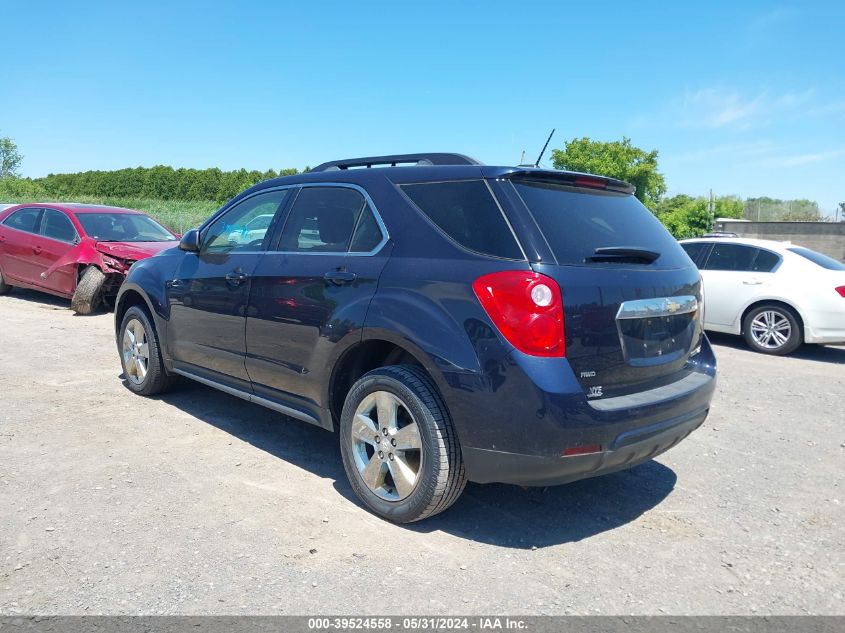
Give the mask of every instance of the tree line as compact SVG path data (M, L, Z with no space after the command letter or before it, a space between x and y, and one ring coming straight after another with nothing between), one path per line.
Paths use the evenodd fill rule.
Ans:
M604 175L629 182L636 187L636 195L661 221L676 238L699 236L712 229L715 218L740 218L766 221L789 220L822 220L817 203L809 200L782 200L765 197L742 200L736 196L694 197L684 194L666 197L667 187L664 175L659 171L657 150L646 151L633 145L629 139L607 142L581 137L566 141L563 148L551 150L554 168ZM63 199L119 199L222 203L255 184L271 178L300 173L296 168L263 171L177 168L162 165L105 171L90 171L66 174L53 174L40 178L20 178L18 170L22 157L13 141L3 137L0 141L0 196Z
M230 171L224 171L217 168L201 169L177 168L160 165L149 168L139 167L108 171L90 171L67 174L51 174L45 177L32 179L33 183L41 187L50 195L61 197L145 198L163 200L202 201L224 202L257 183L272 178L300 173L296 168L263 171L242 169Z

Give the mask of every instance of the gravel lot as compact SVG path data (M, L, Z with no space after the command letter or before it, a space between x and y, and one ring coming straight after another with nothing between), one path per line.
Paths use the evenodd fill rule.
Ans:
M791 358L769 358L752 353L731 337L713 337L720 366L719 388L709 420L674 450L633 470L551 489L469 485L462 499L445 514L411 527L397 527L373 517L356 504L344 475L334 435L193 383L154 401L134 396L122 385L110 314L75 318L64 301L21 290L0 298L0 614L447 614L661 614L845 614L845 489L845 348L805 348Z

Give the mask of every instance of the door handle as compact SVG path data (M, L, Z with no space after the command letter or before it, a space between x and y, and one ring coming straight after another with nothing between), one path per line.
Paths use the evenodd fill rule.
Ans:
M40 254L42 251L42 247L40 246L34 246L33 249L32 249L35 254Z
M227 283L233 286L237 286L244 282L248 277L246 273L239 271L232 271L225 276Z
M329 271L323 275L325 280L336 285L340 285L353 282L357 277L356 273L345 271Z
M753 278L751 279L746 279L741 282L745 285L760 285L764 282L758 279Z

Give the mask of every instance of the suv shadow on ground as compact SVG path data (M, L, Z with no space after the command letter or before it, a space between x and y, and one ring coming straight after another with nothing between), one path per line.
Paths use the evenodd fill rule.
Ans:
M673 490L677 477L671 469L655 461L650 461L633 469L557 487L532 488L495 484L481 485L469 483L462 498L448 511L419 523L405 524L406 529L424 533L440 530L462 538L508 548L531 549L582 540L628 523L661 503ZM157 398L274 456L322 477L333 480L335 490L349 501L360 506L344 473L338 443L337 435L209 388L186 380L175 389Z
M803 344L798 349L784 357L837 364L845 364L845 346L828 346L809 344ZM749 348L742 337L728 334L708 332L707 336L713 344L744 351L749 354L759 354ZM778 357L773 357L776 361Z

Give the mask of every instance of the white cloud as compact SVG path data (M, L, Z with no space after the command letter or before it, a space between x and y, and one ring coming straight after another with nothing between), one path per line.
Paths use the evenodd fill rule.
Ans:
M839 158L845 157L845 147L827 151L812 153L798 154L787 156L776 157L767 162L773 166L788 167L835 160Z
M750 31L754 33L762 33L789 21L797 16L798 12L792 7L781 6L772 9L755 17L749 24Z
M762 140L761 141L723 144L695 149L675 154L669 153L665 154L665 159L679 163L696 162L706 162L716 160L722 161L726 158L755 158L770 155L775 149L775 145L772 141Z
M752 95L720 88L706 88L695 91L687 91L672 103L678 125L684 127L714 129L724 128L745 130L770 124L775 120L802 114L808 110L815 94L815 90L811 88L802 92L785 92L777 94L769 90L765 90Z

